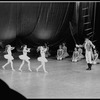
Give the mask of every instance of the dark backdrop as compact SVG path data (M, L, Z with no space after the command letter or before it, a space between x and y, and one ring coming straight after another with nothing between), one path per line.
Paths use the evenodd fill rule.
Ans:
M9 43L14 46L19 47L23 44L27 44L28 46L33 48L36 51L37 46L42 45L44 45L44 43L47 43L52 51L56 51L58 47L58 45L62 43L62 42L66 42L67 47L69 52L73 51L75 45L75 41L73 39L69 26L69 21L73 21L73 17L75 21L75 2L57 3L52 2L48 3L0 3L0 40L3 42L4 46ZM96 44L98 48L99 51L99 41L100 43L99 34L99 24L100 16L99 12L100 8L100 3L97 3L96 12L95 32L94 38L96 39L95 45ZM80 40L81 42L81 39Z

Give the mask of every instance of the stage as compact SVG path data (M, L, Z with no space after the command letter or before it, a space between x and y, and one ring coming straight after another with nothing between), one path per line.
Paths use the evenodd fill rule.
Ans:
M27 98L100 98L100 64L94 65L93 66L91 71L85 69L87 68L87 67L85 59L82 60L76 63L71 62L71 58L67 58L61 61L57 61L56 59L48 58L48 63L46 63L46 69L48 72L49 73L44 73L42 67L37 73L35 69L40 65L40 61L39 63L35 58L30 59L32 72L28 71L28 67L26 62L22 69L24 71L20 72L18 69L21 63L21 60L17 59L14 60L14 69L17 71L11 71L11 69L10 65L6 66L5 69L7 70L3 70L1 66L0 69L0 78L6 82L11 88L23 95ZM1 60L0 61L0 66L4 65L7 62L5 61L7 60L3 59Z

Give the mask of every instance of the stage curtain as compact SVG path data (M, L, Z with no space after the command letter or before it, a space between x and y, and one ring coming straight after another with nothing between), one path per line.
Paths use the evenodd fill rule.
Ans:
M54 46L57 45L65 40L66 36L66 32L62 31L61 31L63 27L64 30L69 28L68 27L66 24L66 20L67 22L69 18L68 19L69 6L71 6L72 5L68 2L64 3L60 2L60 3L55 2L51 2L47 3L43 2L35 3L36 2L29 3L25 3L21 2L23 3L0 3L0 41L7 42L5 44L9 43L17 38L20 38L22 42L25 42L33 46L34 45L41 45L45 43L45 42L49 44L50 46Z

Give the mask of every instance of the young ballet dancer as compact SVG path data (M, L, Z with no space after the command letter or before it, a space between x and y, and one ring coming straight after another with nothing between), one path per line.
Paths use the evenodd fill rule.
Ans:
M83 57L84 59L84 57L83 53L82 55L83 51L81 47L78 48L79 56L80 61Z
M86 60L88 67L86 70L91 70L92 64L92 55L93 53L92 48L96 49L95 48L95 47L93 43L87 38L86 37L84 46L85 50L85 54Z
M13 71L15 71L13 67L13 63L12 60L14 59L12 55L12 52L11 51L16 47L11 47L11 45L6 45L6 52L9 54L5 54L4 57L6 60L7 58L7 63L1 67L3 68L4 70L6 65L7 66L9 64L11 64L11 67Z
M76 47L75 46L74 51L72 57L72 62L77 62L79 59L79 53Z
M98 62L97 63L98 58L98 54L96 50L94 50L93 57L93 64L97 64Z
M64 50L63 50L61 45L59 45L59 49L57 51L57 60L62 60L63 58Z
M63 57L64 58L68 57L69 55L67 51L67 48L64 42L62 45L62 49L64 50Z
M42 66L44 71L46 73L48 73L45 68L45 63L48 62L48 61L45 56L45 54L47 50L48 49L43 46L39 46L38 49L40 51L40 55L42 55L36 59L41 62L41 65L36 68L37 73L38 71Z
M27 48L27 45L24 45L23 48L23 55L20 55L19 57L22 61L22 63L19 68L20 71L23 71L21 69L25 62L25 60L28 64L28 68L31 72L32 71L30 67L30 63L29 59L31 59L27 56L27 52L30 52L30 48Z
M45 54L45 57L49 57L50 56L49 49L49 48L45 42L45 48L47 48L47 50Z

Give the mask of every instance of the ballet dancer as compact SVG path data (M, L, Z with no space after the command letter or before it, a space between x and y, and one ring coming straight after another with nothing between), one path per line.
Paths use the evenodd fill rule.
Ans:
M84 58L84 55L82 54L83 52L82 48L80 46L78 49L79 54L79 58L80 60Z
M68 57L69 55L67 51L67 48L64 42L62 45L62 49L64 50L63 57L64 58Z
M13 67L13 63L12 60L14 60L13 55L12 57L12 52L11 51L16 47L11 47L11 45L6 45L6 52L9 54L5 54L4 57L6 60L7 58L7 63L1 67L4 69L6 68L4 67L11 63L11 67L13 71L15 71Z
M42 46L41 46L37 49L41 52L40 53L41 56L36 59L41 62L41 65L36 68L37 73L38 71L42 66L44 71L46 73L48 73L45 68L45 62L49 62L48 61L45 57L45 54L47 50L48 49Z
M98 58L98 54L96 50L94 50L93 57L93 64L97 64L98 62L97 63Z
M93 55L92 48L96 49L95 48L95 47L93 43L87 38L85 40L84 46L85 50L85 54L86 60L88 67L86 70L91 70L92 64L92 53Z
M49 48L45 42L45 48L47 48L47 50L45 54L45 57L49 57L50 56L49 49Z
M27 52L30 52L30 48L27 48L27 45L24 45L23 48L23 55L20 55L19 57L22 61L22 63L19 68L20 71L23 71L21 69L25 62L25 60L28 64L28 67L29 71L32 71L30 67L30 63L29 59L31 59L27 56Z
M59 45L59 49L57 51L57 60L62 60L63 58L64 50L63 50L61 45Z
M77 62L79 59L79 53L76 47L75 46L74 51L72 57L72 62Z

